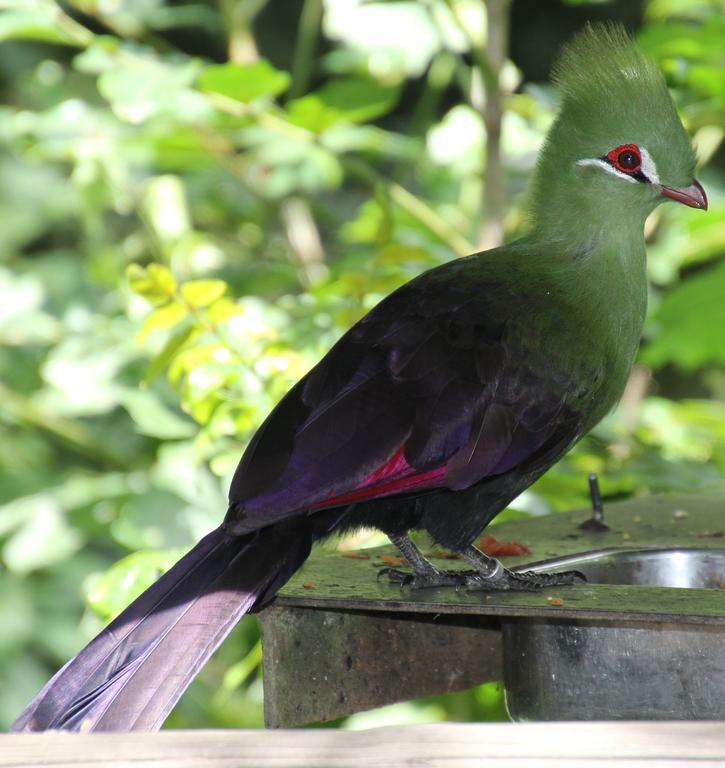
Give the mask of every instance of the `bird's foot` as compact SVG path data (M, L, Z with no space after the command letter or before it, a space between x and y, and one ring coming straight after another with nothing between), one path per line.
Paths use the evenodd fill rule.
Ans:
M473 590L488 591L512 591L527 592L549 587L563 586L587 581L579 571L570 571L558 573L539 573L531 571L513 571L506 568L496 559L482 552L471 545L460 551L460 556L473 566L473 570L440 570L425 558L408 536L398 535L390 538L412 567L412 573L394 568L384 568L378 572L378 577L387 575L391 583L417 590L451 586Z
M549 587L569 585L586 581L585 577L578 571L555 573L516 572L505 568L499 564L492 572L484 573L474 570L441 571L436 569L417 572L409 572L394 568L385 568L379 571L378 577L387 576L391 583L417 590L452 586L458 588L480 591L510 591L527 592Z
M382 568L378 573L378 578L386 575L391 583L404 587L409 587L414 590L453 586L458 587L465 586L466 582L465 573L461 571L441 571L433 568L411 572L405 571L395 568Z
M584 575L577 571L569 571L558 573L517 572L508 569L499 564L500 567L490 574L483 574L476 571L465 572L467 577L465 583L466 588L473 590L494 591L530 592L549 587L563 586L586 582Z

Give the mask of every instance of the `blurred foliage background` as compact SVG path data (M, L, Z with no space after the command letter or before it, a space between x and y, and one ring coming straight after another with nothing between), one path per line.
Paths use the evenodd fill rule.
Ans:
M539 514L586 504L586 474L598 471L606 498L671 491L725 494L725 219L723 138L725 7L722 0L664 0L604 2L541 0L218 0L0 0L0 623L0 726L6 726L57 667L224 514L227 484L245 444L271 407L347 327L384 295L425 268L517 235L522 227L526 182L558 98L546 79L558 46L588 19L619 19L662 67L698 151L711 207L708 214L663 204L647 223L652 302L639 362L619 409L505 514ZM259 726L262 722L260 650L254 618L245 620L183 699L168 724L179 727ZM406 704L349 718L344 725L504 717L500 695L493 685L462 694Z

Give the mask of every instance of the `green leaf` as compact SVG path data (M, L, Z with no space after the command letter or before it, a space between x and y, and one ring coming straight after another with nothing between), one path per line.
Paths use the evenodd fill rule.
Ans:
M128 390L120 397L120 402L126 409L133 420L137 433L165 440L179 439L193 436L197 430L193 423L183 418L166 407L153 392L146 390Z
M227 289L227 285L223 280L209 279L185 282L181 287L181 292L184 299L194 308L201 308L209 306L224 295Z
M68 335L50 350L42 364L42 376L48 386L40 393L37 401L39 406L50 414L67 416L94 415L111 412L118 404L118 397L122 389L118 380L119 372L131 361L138 356L138 351L133 348L131 326L126 323L119 323L114 333L96 325L105 325L102 315L89 315L87 324L77 328L75 333Z
M725 33L725 18L720 14L709 19L704 23L695 25L683 22L651 25L638 35L638 43L647 54L659 60L670 58L681 58L702 64L707 63L722 63L722 40Z
M671 18L684 19L706 19L717 7L720 0L649 0L646 9L646 16L650 27L671 21Z
M354 123L367 122L382 116L394 108L398 100L400 89L384 85L372 79L359 77L337 78L329 82L316 93L328 109L333 109L344 119Z
M57 502L51 496L38 496L35 501L32 517L8 539L3 550L3 557L9 569L19 573L27 573L63 561L79 548L82 542L79 533L69 526Z
M428 132L426 140L428 152L433 161L442 166L448 166L458 175L463 177L482 173L485 130L483 120L479 112L466 105L457 105L450 110L439 123L432 126Z
M136 264L129 265L126 271L126 277L132 290L153 304L164 304L175 296L177 289L177 283L169 268L161 264L153 263L146 268Z
M4 268L0 268L0 344L36 344L49 343L58 339L60 329L56 319L43 310L46 294L42 280L35 274L24 274L17 275Z
M211 110L203 96L191 88L199 70L199 61L178 59L172 62L160 59L155 53L125 44L121 46L123 55L115 67L106 70L98 77L98 90L109 102L116 116L123 121L133 124L142 124L155 117L163 115L190 122L203 120Z
M13 621L5 621L0 624L0 658L5 658L7 654L19 647L21 648L32 640L33 626L33 596L28 584L23 580L15 577L5 572L0 572L0 593L2 597L3 611L4 615L13 617ZM8 684L4 681L3 688Z
M164 255L168 257L174 246L186 235L191 232L192 227L191 218L186 198L186 190L183 180L179 176L168 174L151 178L145 186L142 202L143 210L146 215L148 223L158 240Z
M240 102L247 103L262 97L274 97L286 91L291 82L290 75L286 72L278 70L265 60L261 60L252 64L245 65L234 63L230 63L208 67L202 71L198 79L199 88L204 92L217 93Z
M91 45L74 57L73 62L73 67L80 72L97 75L118 67L122 58L120 54L121 46L121 41L117 38L110 35L97 35Z
M167 341L161 350L150 362L144 378L144 383L148 385L163 371L164 371L177 354L191 337L196 334L196 329L191 324L176 331Z
M383 85L369 78L351 77L334 79L314 93L305 96L290 103L289 110L290 121L313 132L319 133L339 122L359 123L368 122L382 116L395 107L399 96L399 88Z
M147 551L143 550L132 554L118 561L91 585L87 597L90 607L107 620L116 615L171 567L182 553L178 550L156 551Z
M653 321L659 330L659 336L644 349L641 356L644 362L656 367L672 362L684 369L692 370L700 366L725 362L725 346L723 342L723 331L725 324L725 259L712 268L701 272L685 280L667 293L653 316Z
M139 341L143 341L146 337L155 332L162 330L167 330L173 327L187 317L188 312L182 305L177 302L172 302L155 310L148 315L138 336Z
M73 45L78 44L77 40L67 34L53 22L52 16L42 10L4 10L0 9L0 40L25 39L40 41L46 43Z
M213 343L203 344L192 346L183 350L178 354L173 357L169 373L169 377L173 383L183 375L189 373L199 366L214 359L217 354L222 350L226 350L223 344L214 341Z

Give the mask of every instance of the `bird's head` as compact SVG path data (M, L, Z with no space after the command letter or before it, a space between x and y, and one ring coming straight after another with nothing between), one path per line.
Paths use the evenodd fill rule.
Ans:
M641 226L646 216L661 202L668 199L706 210L707 200L703 187L694 178L695 156L690 140L678 116L662 75L657 66L643 55L620 26L594 25L586 28L567 45L553 73L562 93L561 107L541 154L534 181L534 218L552 217L552 208L559 208L559 215L571 216L578 209L581 215L605 228L615 220Z

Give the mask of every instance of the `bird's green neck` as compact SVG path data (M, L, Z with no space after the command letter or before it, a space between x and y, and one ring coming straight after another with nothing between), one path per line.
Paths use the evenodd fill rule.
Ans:
M614 197L605 174L594 168L583 168L572 161L566 166L560 164L555 132L545 147L536 170L530 203L530 234L521 242L525 267L534 283L547 284L560 296L568 314L566 336L563 341L573 358L585 361L593 355L602 357L606 376L591 418L596 421L611 407L621 393L638 347L646 309L647 290L644 236L644 222L652 208L637 195L636 185L623 182Z

